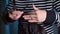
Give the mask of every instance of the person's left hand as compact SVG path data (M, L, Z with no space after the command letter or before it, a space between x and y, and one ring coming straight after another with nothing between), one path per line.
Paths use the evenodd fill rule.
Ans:
M35 7L34 3L32 6L33 6L34 11L30 12L29 15L24 15L23 17L25 20L29 20L27 21L33 23L36 22L44 22L46 20L47 12L44 10L40 10L36 7Z

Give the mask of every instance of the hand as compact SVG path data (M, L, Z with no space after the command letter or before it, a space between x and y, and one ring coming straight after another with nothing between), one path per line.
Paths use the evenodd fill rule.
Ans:
M10 13L9 11L9 16L12 20L16 20L20 18L23 13L23 11L19 11L15 10Z
M30 15L25 15L22 17L26 20L29 20L27 21L33 23L36 22L44 22L46 20L47 12L44 10L40 10L36 7L35 6L33 3L33 7L34 11L30 12Z

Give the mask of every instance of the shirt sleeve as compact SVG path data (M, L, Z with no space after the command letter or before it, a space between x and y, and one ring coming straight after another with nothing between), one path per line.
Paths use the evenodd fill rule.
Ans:
M55 0L54 5L55 11L57 12L56 15L57 13L56 18L57 20L55 24L59 24L60 23L59 20L60 20L58 14L59 16L60 8L60 0Z
M60 12L60 0L55 0L54 3L54 7L56 11L56 12Z
M55 0L53 4L53 8L54 7L51 11L47 11L47 17L45 21L43 23L46 25L52 24L56 22L56 13L54 12L60 12L60 0Z
M12 23L16 20L11 20L13 19L9 18L9 15L7 11L5 11L4 13L3 11L2 17L3 18L1 18L4 23L4 24L11 23Z
M45 25L53 24L55 22L56 18L56 14L55 14L54 10L50 10L52 11L47 11L47 15L46 20L42 23Z

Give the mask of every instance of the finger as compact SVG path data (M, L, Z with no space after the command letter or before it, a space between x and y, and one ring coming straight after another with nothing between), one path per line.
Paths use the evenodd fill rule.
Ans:
M21 15L22 14L25 12L21 11Z
M31 19L37 19L37 16L35 15L30 15Z
M31 15L35 15L35 12L33 11L28 13Z
M15 17L17 18L15 19L18 19L22 16L20 15L19 15Z
M36 20L29 20L27 21L32 23L35 22L39 22Z
M17 11L12 13L16 14L23 14L25 12L21 11Z
M28 15L25 15L22 17L26 20L30 20L32 18Z
M34 10L38 10L38 9L34 4L32 5Z

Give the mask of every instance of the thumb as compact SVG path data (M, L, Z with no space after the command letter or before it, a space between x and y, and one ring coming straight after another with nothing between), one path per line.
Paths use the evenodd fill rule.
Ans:
M37 16L39 10L33 3L32 7L33 6L34 11Z
M22 14L25 12L21 11L21 15Z
M33 4L32 3L33 8L35 11L40 10Z

